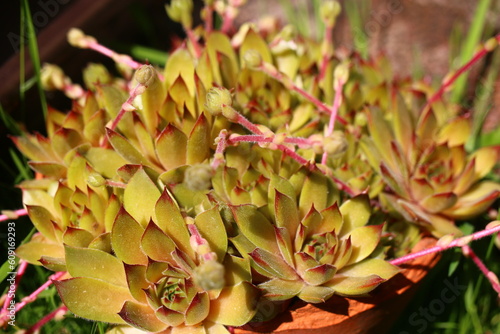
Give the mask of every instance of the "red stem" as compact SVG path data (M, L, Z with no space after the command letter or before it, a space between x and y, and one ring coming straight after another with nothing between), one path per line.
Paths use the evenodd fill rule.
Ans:
M40 293L41 293L52 284L53 284L53 281L57 280L66 274L66 272L58 272L48 277L48 280L32 293L28 296L23 298L20 303L16 303L16 313L20 310L26 305L36 300L36 299Z
M301 88L295 85L292 80L289 79L286 85L287 86L289 85L291 90L295 91L301 95L315 105L320 110L329 114L331 113L331 108L312 95ZM283 83L285 79L284 75L280 72L276 70L272 72L269 68L269 66L264 63L257 68L273 78ZM341 117L337 115L337 119L341 124L346 125L347 121Z
M127 65L134 69L138 69L142 64L133 60L130 56L124 55L119 54L112 50L102 45L97 42L90 42L88 45L90 49L91 49L109 57L113 59L114 61L122 63Z
M0 313L0 323L6 318L9 312L7 309L10 304L10 302L14 299L16 291L17 291L20 281L25 272L28 265L28 262L21 260L17 269L14 283L14 287L13 294L9 294L9 292L7 295ZM11 291L10 288L9 291Z
M11 219L13 220L18 218L20 216L24 216L28 214L27 210L25 209L19 209L13 211L5 210L2 212L6 212L8 213L1 214L0 217L0 222L5 221Z
M394 265L399 265L407 262L419 257L443 251L450 248L457 247L462 247L472 241L491 235L500 231L500 224L491 228L480 231L470 235L453 240L449 244L445 245L439 245L431 247L427 249L392 260L390 263Z
M223 129L219 134L216 140L217 144L216 150L214 155L214 159L212 162L212 168L215 170L223 161L224 163L224 157L223 155L226 148L228 144L227 139L227 130Z
M476 254L469 245L462 246L463 254L471 258L472 260L486 277L490 282L494 290L498 293L500 298L500 285L498 279L498 278L493 272L489 270L479 257Z
M64 305L62 305L56 309L42 318L38 322L25 332L25 334L29 334L34 333L36 332L48 322L57 316L62 313L65 314L68 310L68 308Z
M193 46L194 51L195 55L194 55L196 59L200 58L200 57L202 53L201 47L194 33L191 29L186 29L186 33L188 37L189 40Z
M144 87L145 86L140 83L138 83L130 93L129 97L122 105L121 109L114 120L113 121L110 127L111 130L115 130L121 120L127 111L128 111L132 108L134 108L132 104L135 98L143 92ZM106 135L101 143L101 147L107 147L108 143L108 139Z
M435 94L430 98L429 98L427 103L424 108L424 111L428 109L430 105L440 99L446 90L455 82L457 78L472 67L476 63L488 53L492 51L487 49L484 45L480 50L476 52L472 58L465 64L460 68L451 76L444 81L441 86ZM500 34L494 37L500 44Z
M325 77L326 73L326 71L330 57L330 56L327 51L329 50L325 50L323 55L322 56L322 61L318 77L318 81L320 81ZM324 39L327 43L331 43L333 38L332 39L333 35L332 33L333 31L333 27L332 27L325 25L325 35Z
M342 90L345 83L344 80L340 79L337 82L336 88L333 105L331 111L328 129L327 130L326 137L330 136L332 133L334 129L335 122L338 116L338 111L341 105L342 101ZM322 158L322 164L326 164L328 154L324 151Z

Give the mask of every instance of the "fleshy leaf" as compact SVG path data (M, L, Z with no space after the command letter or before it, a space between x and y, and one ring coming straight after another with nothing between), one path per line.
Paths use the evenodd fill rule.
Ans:
M185 134L170 123L159 135L156 140L156 152L158 158L167 171L185 164L186 162L186 150L188 138Z
M54 283L63 302L71 312L80 317L85 318L90 320L121 324L125 323L118 314L126 301L133 298L130 294L128 288L114 285L104 281L92 278L81 277L60 281L55 281Z
M374 251L378 244L380 239L380 235L383 227L383 225L373 225L369 226L365 226L359 227L355 229L347 235L351 238L351 244L352 250L351 257L347 264L359 262L367 257Z
M95 249L73 247L66 245L65 249L66 265L69 273L74 277L84 277L97 279L118 286L127 287L127 283L123 263L116 257L105 252Z
M249 205L243 205L239 206L233 206L231 207L236 222L242 234L256 246L273 254L279 254L279 249L275 237L275 232L273 226L262 213L259 212L255 206Z
M274 301L282 300L286 300L290 299L299 294L305 285L303 281L297 280L292 281L276 278L262 283L258 286L263 292L265 297L271 300L276 300Z
M148 332L158 332L164 330L168 325L158 319L154 311L147 305L131 301L126 301L118 314L125 322L132 326Z
M209 245L211 250L217 254L217 258L222 261L226 253L228 240L227 239L227 235L224 224L220 215L218 206L211 209L201 213L195 217L195 224L202 237L206 239Z
M195 325L201 322L208 316L210 308L210 300L207 292L201 292L196 294L186 311L185 316L185 324L189 326L190 325Z
M329 287L325 286L305 286L299 294L298 297L303 300L309 303L320 303L324 302L330 298L335 292L335 290Z
M141 239L145 229L141 227L126 210L122 208L119 212L115 220L111 233L111 241L113 249L117 257L127 264L139 264L146 265L148 262L147 256L143 252L140 247L141 243Z
M192 258L194 258L194 251L190 246L190 236L186 226L186 224L174 200L170 195L166 188L157 202L155 209L157 219L156 220L158 226L166 232L169 237L173 240L177 247L186 253Z
M158 227L155 223L151 221L148 225L142 237L141 244L142 249L149 258L156 261L163 261L172 262L173 260L171 254L175 249L175 245L169 236Z
M157 201L161 194L158 188L147 174L143 168L139 168L132 178L129 181L124 193L124 207L131 216L144 227L147 225L151 218L155 219L155 211L154 209Z
M242 282L237 285L224 288L219 296L216 300L211 301L210 308L210 312L207 319L214 322L229 326L242 326L251 320L255 314L256 310L256 304L254 301L258 299L259 295L259 290L253 285L247 282ZM229 308L232 312L228 312Z
M340 234L342 236L352 230L358 227L364 226L368 221L370 217L371 213L371 209L368 196L364 195L359 195L343 203L340 207L340 211L342 215L343 221L343 225L342 230Z

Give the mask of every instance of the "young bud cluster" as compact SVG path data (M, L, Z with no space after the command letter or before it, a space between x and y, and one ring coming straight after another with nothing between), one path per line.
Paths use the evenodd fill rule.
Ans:
M232 97L230 92L225 88L216 87L212 87L208 92L206 98L205 109L213 115L216 116L222 114L224 107L232 107Z
M201 191L210 189L211 185L211 179L213 175L213 170L210 165L200 164L196 164L188 167L185 173L184 180L185 185L190 189L194 191Z
M199 266L195 268L193 275L194 280L195 284L202 288L205 291L221 289L225 286L225 269L223 265L218 262L214 260L210 260L203 263Z

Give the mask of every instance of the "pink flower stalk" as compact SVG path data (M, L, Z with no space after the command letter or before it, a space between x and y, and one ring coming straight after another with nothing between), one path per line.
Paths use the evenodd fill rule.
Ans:
M65 305L62 305L56 309L48 314L38 321L38 322L25 332L25 334L37 333L39 329L52 319L60 317L67 313L68 309Z
M320 81L325 77L327 68L328 67L328 63L330 59L330 55L328 51L324 49L322 57L322 62L320 66L320 69L318 77L318 81ZM333 26L328 26L330 25L325 24L324 39L327 43L331 43L333 39Z
M342 103L343 98L342 91L345 84L347 80L346 80L345 76L340 75L336 76L334 80L336 80L334 84L335 92L334 100L330 115L329 125L327 130L326 137L330 136L333 133L335 122L338 116L338 111ZM325 150L322 157L322 164L326 164L327 159L328 155Z
M224 130L221 130L218 136L215 140L215 142L217 145L213 160L211 165L214 170L222 163L224 162L224 155L223 155L228 144L227 139L227 130L223 129Z
M17 210L12 211L8 210L2 210L2 214L0 214L0 222L5 221L10 219L13 220L17 219L21 216L24 216L28 214L26 209L19 209Z
M444 93L457 79L461 75L468 70L481 59L487 54L495 49L500 41L500 33L494 37L488 40L474 55L470 60L455 72L444 79L441 86L435 94L428 99L427 103L424 108L424 112L429 109L432 104L441 98Z
M37 296L47 288L55 281L62 277L67 273L65 272L58 272L48 277L48 280L32 293L28 296L22 299L21 303L17 304L16 311L20 310L22 308L27 304L32 302L36 300Z
M21 279L25 272L28 265L29 264L25 261L21 260L17 269L13 290L14 294L10 294L8 293L6 297L2 308L0 312L0 325L8 317L9 313L8 308L15 295ZM8 290L11 291L11 289ZM17 308L16 311L17 313Z
M479 258L469 245L466 245L462 247L462 251L465 256L471 258L473 262L474 262L484 275L489 281L493 288L499 295L500 298L500 284L497 275L488 269L481 259Z
M443 243L438 243L437 245L412 254L409 254L393 260L389 262L394 265L399 265L407 262L419 257L434 253L441 252L450 248L457 247L462 247L466 245L470 242L491 235L495 233L500 232L500 225L498 221L496 221L489 224L486 228L487 229L477 232L470 235L455 239L449 242Z
M135 108L132 104L135 98L139 95L143 93L146 88L144 84L138 83L133 89L130 93L129 98L123 103L121 108L115 119L113 121L110 127L111 130L115 130L119 123L121 119L122 119L126 112L135 110ZM107 147L108 143L108 137L106 136L101 144L101 147Z
M271 77L283 83L292 90L297 92L312 103L321 111L326 113L331 114L331 108L312 95L296 85L293 81L275 68L269 64L263 62L256 68L262 71ZM336 118L341 124L346 125L347 121L338 115L337 114Z

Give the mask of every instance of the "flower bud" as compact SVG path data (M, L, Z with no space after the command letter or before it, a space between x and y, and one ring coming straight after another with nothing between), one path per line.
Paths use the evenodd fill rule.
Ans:
M205 109L213 115L216 116L222 114L224 106L232 106L232 97L230 92L226 88L212 87L208 92L206 98Z
M494 50L498 45L498 41L495 37L489 39L485 42L484 47L486 50L486 51L490 52Z
M144 65L137 69L137 70L135 74L135 78L137 82L147 87L154 83L155 78L156 74L156 71L152 65Z
M331 135L325 138L323 144L324 150L330 157L335 158L341 157L347 150L348 146L348 143L344 133L340 131L334 131Z
M349 65L347 62L343 62L341 63L335 67L334 74L334 85L339 82L342 82L342 84L346 83L349 77Z
M184 178L184 184L190 189L194 191L198 191L207 190L211 187L211 179L213 175L213 170L210 165L200 164L189 166L186 170Z
M325 1L321 4L320 11L320 16L323 21L327 27L333 27L335 24L336 19L339 14L340 14L341 8L340 4L337 1L331 0L327 1Z
M193 275L194 280L195 284L202 288L202 289L206 291L218 289L222 289L225 285L225 270L223 265L218 262L214 260L210 260L203 263L199 266L195 268Z
M362 127L366 126L368 122L368 120L367 115L363 112L357 112L355 116L354 121L355 125Z
M106 181L103 176L98 173L94 173L96 172L92 173L88 176L87 181L88 184L93 187L100 187L106 184Z
M184 28L192 28L192 20L193 0L171 0L170 6L166 5L165 6L166 11L168 15L172 20L176 22L181 23Z
M41 80L43 88L48 91L58 89L63 91L65 84L66 80L67 80L61 68L55 65L49 64L44 64L41 70Z
M253 49L249 49L251 50L246 51L244 55L243 56L243 60L247 68L255 68L259 67L262 63L262 58L260 54L257 50Z
M70 45L81 48L88 48L90 43L94 43L97 41L93 37L85 35L82 30L81 30L77 28L72 28L68 31L67 35L67 39Z

